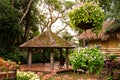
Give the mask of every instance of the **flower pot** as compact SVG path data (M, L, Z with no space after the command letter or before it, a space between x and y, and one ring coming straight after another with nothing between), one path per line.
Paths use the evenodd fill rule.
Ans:
M16 80L16 78L17 70L11 70L7 72L5 71L0 71L0 80L8 79L9 80L9 79L12 80L10 79L15 80Z

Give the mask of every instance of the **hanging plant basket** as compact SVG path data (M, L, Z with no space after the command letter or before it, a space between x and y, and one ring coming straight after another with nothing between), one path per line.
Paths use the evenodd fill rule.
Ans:
M75 26L84 30L85 30L89 29L94 28L92 21L91 23L87 23L81 22L81 23L77 25L79 26Z
M98 4L94 2L85 2L81 4L69 12L68 14L70 21L70 26L75 29L78 28L76 29L81 29L85 30L93 28L93 30L100 30L102 26L101 27L103 20L104 22L105 17L104 12L105 11L101 9L103 8L100 8Z

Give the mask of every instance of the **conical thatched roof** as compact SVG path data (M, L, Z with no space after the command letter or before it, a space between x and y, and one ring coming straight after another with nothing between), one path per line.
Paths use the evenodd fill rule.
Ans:
M110 34L106 34L106 29L110 27L114 22L114 20L110 20L108 21L104 21L102 25L102 29L100 31L98 35L98 39L105 40L109 39L112 35L112 33Z
M42 47L40 48L45 47L60 47L69 48L73 48L74 46L68 41L67 41L64 39L60 37L59 36L52 32L47 31L43 33L42 34L37 36L30 40L19 46L22 47Z
M90 30L92 29L89 29L85 31L79 35L79 39L89 40L93 40L97 38L97 37L95 33Z

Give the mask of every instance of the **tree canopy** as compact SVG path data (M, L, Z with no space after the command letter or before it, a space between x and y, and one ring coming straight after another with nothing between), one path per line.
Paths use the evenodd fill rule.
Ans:
M11 6L11 4L9 0L0 0L1 5L0 6L0 33L1 31L0 36L0 46L4 48L4 47L8 49L9 49L10 46L16 45L19 41L19 39L22 35L22 29L20 25L18 25L19 18L19 14L15 9L15 8Z

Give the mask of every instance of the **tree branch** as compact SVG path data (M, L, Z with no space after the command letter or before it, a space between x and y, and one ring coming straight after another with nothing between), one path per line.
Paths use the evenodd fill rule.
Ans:
M24 18L28 12L31 4L33 0L30 0L27 6L27 8L25 12L20 20L19 24L21 24Z
M57 31L56 34L58 34L65 29L68 25L65 26L65 27Z

